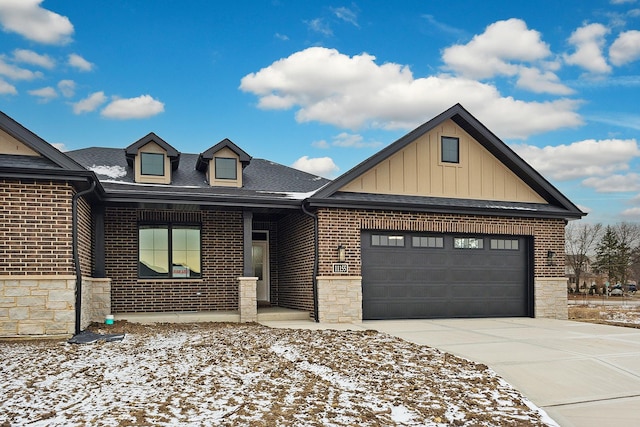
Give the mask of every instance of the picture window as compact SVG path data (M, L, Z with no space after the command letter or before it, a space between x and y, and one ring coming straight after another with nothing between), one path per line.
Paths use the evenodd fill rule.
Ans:
M139 251L139 263L138 274L140 278L201 278L201 232L199 226L183 225L140 225L138 245Z
M459 163L459 138L451 137L444 137L444 135L441 139L441 158L442 162L449 163Z
M140 153L141 175L161 176L165 176L164 168L165 162L165 158L164 154L160 153L148 153L144 152Z
M237 179L237 166L235 158L231 158L215 157L215 179L226 179L233 180Z

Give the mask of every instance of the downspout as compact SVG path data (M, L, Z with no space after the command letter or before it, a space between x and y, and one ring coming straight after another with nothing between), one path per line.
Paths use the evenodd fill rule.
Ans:
M301 206L303 213L309 216L313 219L314 227L314 257L313 272L312 283L313 297L314 311L313 313L315 322L319 322L318 305L317 277L319 265L319 256L318 227L318 220L317 216L306 209L305 204L308 200L304 200Z
M72 242L73 258L76 274L75 316L75 335L78 335L81 331L82 281L82 273L80 265L78 246L78 213L77 202L79 198L94 191L96 184L95 180L91 179L91 184L89 188L80 192L75 193L72 198Z

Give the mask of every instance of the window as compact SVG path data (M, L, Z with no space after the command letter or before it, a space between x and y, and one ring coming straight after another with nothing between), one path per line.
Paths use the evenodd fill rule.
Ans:
M463 238L454 238L454 248L459 249L483 249L483 238L473 238L465 237Z
M412 239L412 247L433 248L444 248L444 238L439 236L413 236Z
M517 239L492 239L490 244L492 250L519 250L519 245Z
M237 173L236 158L229 158L215 157L215 179L228 179L233 180L237 179Z
M160 153L149 153L144 152L140 153L141 175L164 176L164 154Z
M371 244L373 246L389 246L404 247L404 236L400 235L372 235L372 239Z
M185 225L139 225L139 268L138 275L142 278L201 278L201 254L200 227Z
M446 137L442 136L441 139L441 156L442 162L451 163L459 163L459 138L450 137Z

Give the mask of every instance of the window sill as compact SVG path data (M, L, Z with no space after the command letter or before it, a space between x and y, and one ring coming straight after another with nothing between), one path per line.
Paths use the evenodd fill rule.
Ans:
M144 282L190 282L199 283L204 282L204 278L137 278L137 283Z

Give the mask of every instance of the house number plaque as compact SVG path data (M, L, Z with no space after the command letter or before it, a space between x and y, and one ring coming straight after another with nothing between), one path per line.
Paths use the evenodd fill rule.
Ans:
M344 274L348 273L348 264L346 263L334 263L333 266L333 273L339 273Z

